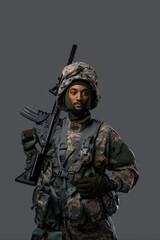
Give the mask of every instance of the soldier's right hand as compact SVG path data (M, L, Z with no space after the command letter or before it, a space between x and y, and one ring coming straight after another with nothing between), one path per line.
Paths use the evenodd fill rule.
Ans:
M36 132L36 128L31 128L33 129L25 130L21 133L22 144L25 151L26 151L30 150L34 148L36 143L38 142L38 136Z

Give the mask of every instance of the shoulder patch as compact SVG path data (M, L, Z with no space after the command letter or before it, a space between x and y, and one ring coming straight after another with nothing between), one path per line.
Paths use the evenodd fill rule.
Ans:
M114 159L120 166L126 165L130 165L131 164L135 161L135 157L133 153L128 147L126 144L125 145L121 139L117 141L115 141L111 144L110 151L110 158Z

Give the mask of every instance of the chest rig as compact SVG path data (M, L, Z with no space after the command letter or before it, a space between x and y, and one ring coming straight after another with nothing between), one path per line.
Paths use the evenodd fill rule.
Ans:
M115 201L113 196L105 195L101 198L97 197L93 199L81 199L80 195L76 190L76 182L85 177L90 177L94 175L93 161L94 155L95 141L99 131L102 122L93 119L88 122L83 129L78 139L77 145L66 155L68 148L67 142L68 123L66 119L64 119L62 128L58 127L56 132L52 139L52 146L47 155L49 158L50 166L43 171L43 175L46 175L47 180L47 174L50 176L47 185L42 182L42 185L35 189L35 200L33 201L36 205L36 214L35 221L40 228L51 227L49 231L55 234L62 232L59 232L62 219L68 219L73 227L80 226L84 226L86 222L90 223L94 223L102 218L106 211L107 216L113 214L116 210ZM73 140L74 138L74 131L73 133ZM57 240L63 238L56 238Z
M96 136L97 138L98 131L102 123L102 122L93 119L88 122L82 131L80 138L78 142L74 148L70 151L68 155L66 155L67 150L70 146L67 146L67 138L68 120L64 118L62 128L59 128L56 134L53 139L53 142L51 151L52 159L53 180L53 186L58 188L62 186L62 183L64 188L68 190L69 196L75 189L75 185L81 178L92 175L94 172L92 165L92 163L94 152L94 147ZM73 142L69 144L75 144ZM74 136L74 131L73 134ZM53 148L53 153L52 151Z

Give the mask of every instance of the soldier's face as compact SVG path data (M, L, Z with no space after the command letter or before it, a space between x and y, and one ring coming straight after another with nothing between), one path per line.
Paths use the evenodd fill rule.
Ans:
M87 104L88 101L90 96L90 91L88 87L81 85L74 85L69 88L69 94L68 96L70 101L72 105L76 110L80 110L84 109Z

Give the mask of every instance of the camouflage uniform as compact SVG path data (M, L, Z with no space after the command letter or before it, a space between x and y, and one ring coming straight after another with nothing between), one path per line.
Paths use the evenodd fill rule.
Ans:
M138 173L133 153L121 139L114 129L105 123L101 123L95 139L94 147L94 151L88 151L86 159L87 164L84 165L82 148L79 152L79 160L74 159L74 152L80 141L82 133L86 127L92 120L90 115L78 122L71 122L68 118L66 121L66 147L65 158L63 162L59 159L59 146L62 132L59 126L56 133L52 140L52 145L44 161L44 165L42 173L42 185L37 187L33 195L33 201L36 208L36 215L35 220L39 227L45 229L46 233L54 231L56 225L55 222L58 221L59 227L63 234L63 239L78 240L111 240L116 239L113 232L114 227L109 216L113 214L117 209L111 209L109 192L101 197L96 197L93 199L82 199L80 195L76 190L75 182L77 182L85 176L87 172L87 167L92 174L97 173L101 175L105 174L107 170L112 171L111 179L117 184L116 192L127 192L132 189L138 179ZM92 67L82 62L78 62L65 67L63 71L63 81L59 89L57 97L57 103L59 107L65 111L67 110L64 101L64 93L70 84L74 81L80 79L89 83L92 88L93 94L93 100L90 109L96 108L100 98L97 86L97 75ZM61 199L60 210L61 214L60 221L56 220L55 207L55 200L53 195ZM27 163L28 165L37 151L35 147L34 149L25 152L27 155ZM67 178L60 176L58 170L62 170L60 174L64 175L67 171ZM55 239L48 237L44 234L43 239ZM48 194L52 189L52 197Z

